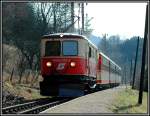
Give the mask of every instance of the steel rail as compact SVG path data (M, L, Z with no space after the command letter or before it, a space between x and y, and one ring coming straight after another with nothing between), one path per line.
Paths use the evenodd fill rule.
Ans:
M44 110L50 107L54 106L58 104L60 104L66 101L67 101L71 100L67 98L60 98L62 99L58 98L53 98L55 99L43 99L39 100L39 98L36 102L35 100L27 103L20 104L7 107L3 108L2 109L2 113L5 114L19 114L17 113L22 114L27 114L25 113L29 114L32 113L36 114L34 113L39 113L39 112Z

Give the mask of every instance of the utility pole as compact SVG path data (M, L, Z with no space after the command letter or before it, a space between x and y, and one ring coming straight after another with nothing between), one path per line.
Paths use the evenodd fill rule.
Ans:
M80 3L78 3L78 8L79 6L78 13L78 34L80 34Z
M56 20L57 22L56 15L56 6L55 5L57 4L52 4L53 12L53 22L54 20L53 27L54 33L56 33L57 32L56 27Z
M131 80L132 76L132 60L131 58L131 62L130 71L130 84L131 86L131 82L132 78Z
M139 36L137 42L136 54L134 66L134 71L133 76L132 89L134 89L135 77L136 68L137 60L138 53L139 41Z
M126 80L126 66L125 64L124 71L124 79L125 83L124 81L126 88L127 90L127 86L126 83L127 85Z
M81 11L82 10L81 12L82 14L82 29L81 34L85 33L84 32L84 3L82 3Z
M71 2L71 23L73 24L71 30L71 32L74 32L74 2Z
M140 80L139 96L138 100L138 104L142 104L143 90L143 84L144 78L145 64L146 48L146 43L148 35L148 4L146 7L146 13L145 26L144 40L143 45L142 61L141 71Z

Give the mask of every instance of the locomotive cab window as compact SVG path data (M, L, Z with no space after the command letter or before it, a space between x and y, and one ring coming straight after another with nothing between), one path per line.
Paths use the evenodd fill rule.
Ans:
M62 46L63 46L63 50L61 51L63 51L63 55L66 56L77 56L78 54L78 45L77 41L63 41Z
M61 46L60 41L48 41L46 42L45 51L45 56L60 56Z

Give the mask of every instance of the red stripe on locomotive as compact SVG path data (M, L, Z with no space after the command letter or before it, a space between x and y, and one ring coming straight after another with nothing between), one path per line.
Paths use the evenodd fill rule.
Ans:
M42 75L48 75L46 76L53 75L71 75L69 74L74 75L86 75L88 74L87 61L85 58L77 57L62 57L58 56L60 57L45 57L41 59L41 71ZM52 64L52 66L51 67L47 67L46 64L47 62L51 62ZM75 63L75 67L71 67L70 63L73 62ZM60 67L61 65L62 63L62 67Z

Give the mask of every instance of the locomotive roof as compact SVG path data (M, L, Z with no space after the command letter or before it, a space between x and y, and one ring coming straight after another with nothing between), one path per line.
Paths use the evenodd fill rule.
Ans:
M78 34L68 33L56 33L52 34L44 35L43 38L48 37L60 38L60 35L63 35L63 37L68 38L70 36L74 37L72 38L78 38L76 37L80 38L84 38L84 36Z
M121 67L120 67L113 61L107 56L103 53L101 51L100 54L110 61L112 63L115 65L121 70Z
M41 38L43 39L47 38L51 39L48 37L59 38L60 38L60 35L63 35L64 38L70 38L70 36L73 36L71 38L78 38L86 40L94 47L97 49L98 49L89 39L88 40L86 36L77 34L69 33L53 33L55 34L51 34L45 35Z

